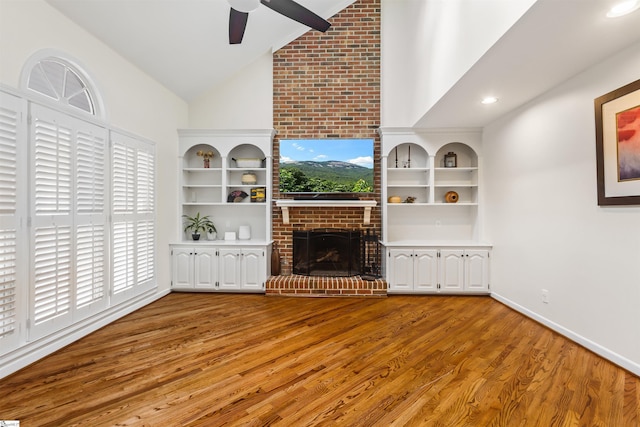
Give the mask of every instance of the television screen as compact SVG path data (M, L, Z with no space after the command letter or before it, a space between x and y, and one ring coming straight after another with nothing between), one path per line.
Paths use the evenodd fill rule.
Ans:
M374 191L373 161L374 139L287 139L280 141L280 158L279 162L280 174L279 188L281 193L370 193Z

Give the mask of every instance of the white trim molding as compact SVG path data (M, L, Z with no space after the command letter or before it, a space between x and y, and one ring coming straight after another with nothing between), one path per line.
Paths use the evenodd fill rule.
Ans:
M520 305L511 300L492 292L491 297L500 302L526 316L538 322L552 330L582 346L602 357L633 373L634 374L640 376L640 364L630 360L570 330Z

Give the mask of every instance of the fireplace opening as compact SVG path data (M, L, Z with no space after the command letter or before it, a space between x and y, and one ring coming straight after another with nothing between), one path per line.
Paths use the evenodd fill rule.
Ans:
M329 229L312 229L314 230L293 231L293 273L310 276L336 276L340 277L361 275L361 233L357 230Z

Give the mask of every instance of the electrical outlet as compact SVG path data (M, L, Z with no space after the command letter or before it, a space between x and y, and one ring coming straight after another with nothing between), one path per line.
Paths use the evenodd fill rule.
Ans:
M545 289L542 289L542 302L546 304L549 304L549 291Z

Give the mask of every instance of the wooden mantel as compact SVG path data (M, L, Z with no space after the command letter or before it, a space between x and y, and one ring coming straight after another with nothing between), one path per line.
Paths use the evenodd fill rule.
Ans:
M296 207L335 207L339 208L352 207L364 208L364 225L369 225L370 223L371 209L377 205L376 200L301 200L281 199L276 201L276 205L282 209L283 219L283 224L289 224L289 208Z

